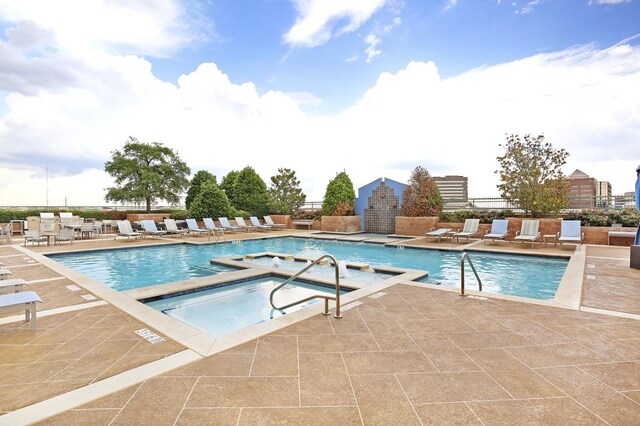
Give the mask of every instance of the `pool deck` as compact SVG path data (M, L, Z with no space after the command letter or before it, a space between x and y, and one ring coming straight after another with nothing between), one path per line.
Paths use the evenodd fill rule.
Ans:
M373 285L345 296L343 319L322 316L317 305L245 331L231 339L209 339L160 316L150 315L130 296L110 292L39 254L166 243L168 239L147 239L137 242L103 238L60 246L0 246L0 258L17 278L24 278L45 302L38 306L38 330L33 334L23 315L0 314L0 425L35 424L339 424L559 424L637 424L640 414L640 270L629 269L629 248L588 245L574 253L575 245L560 248L503 243L487 244L474 240L469 244L427 242L422 238L400 243L427 248L485 250L571 257L575 267L564 275L571 287L567 300L578 297L574 309L560 299L562 309L552 304L475 292L469 297L460 297L455 291L396 279ZM134 333L145 328L166 340L153 344ZM263 238L269 235L252 233L228 236L232 238ZM270 233L274 236L313 234L287 231ZM178 240L203 243L206 237L187 237Z

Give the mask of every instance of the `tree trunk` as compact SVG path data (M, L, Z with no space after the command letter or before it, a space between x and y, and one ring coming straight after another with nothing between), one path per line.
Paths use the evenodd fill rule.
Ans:
M151 197L146 197L146 213L150 213L151 203Z

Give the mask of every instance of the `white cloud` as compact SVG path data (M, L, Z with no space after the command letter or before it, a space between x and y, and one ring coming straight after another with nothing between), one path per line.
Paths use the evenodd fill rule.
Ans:
M445 7L445 10L448 10L456 6L458 2L458 0L447 0Z
M382 54L382 50L377 47L382 41L382 36L388 33L398 26L402 24L402 21L400 17L395 17L391 23L386 25L381 28L377 28L371 33L365 36L364 40L367 47L365 50L366 58L366 62L369 63L373 60L372 59Z
M296 21L292 28L284 35L284 41L292 46L314 47L324 44L334 36L355 31L375 13L391 0L292 0L297 13Z
M70 204L103 204L104 188L110 185L110 178L101 170L111 151L119 148L129 135L144 141L160 141L177 150L194 171L207 168L220 178L230 170L252 165L266 182L281 166L295 169L310 200L321 199L329 179L345 168L357 187L383 176L404 182L414 167L422 164L433 174L461 174L469 177L471 196L496 196L496 158L505 133L544 133L553 145L571 152L566 174L578 168L600 180L610 180L616 193L632 190L638 158L637 139L640 129L640 47L622 44L602 50L589 46L529 57L521 60L473 70L455 77L442 79L434 63L412 62L396 73L382 73L374 86L344 112L330 116L313 116L302 111L299 105L317 101L313 95L270 92L260 95L253 83L234 84L214 63L203 64L171 85L154 76L149 62L138 57L95 53L78 57L71 53L57 53L37 58L46 68L64 60L85 71L53 89L42 89L27 93L12 91L5 99L9 113L0 118L0 198L3 204L45 204L44 167L49 166L49 203L62 205L66 195ZM23 45L37 46L39 38L24 40Z
M532 0L527 2L524 6L516 10L515 14L527 14L533 11L536 6L541 3L542 0ZM514 1L514 5L516 4Z
M604 4L611 4L615 5L619 4L626 3L630 2L630 0L598 0L592 1L594 0L590 0L589 2L590 6L591 4L595 3L599 5Z

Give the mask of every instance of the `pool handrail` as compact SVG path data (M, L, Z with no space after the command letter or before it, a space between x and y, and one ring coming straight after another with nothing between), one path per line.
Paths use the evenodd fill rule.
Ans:
M280 311L304 302L317 298L321 298L325 299L325 307L323 315L327 316L330 315L329 310L329 300L335 300L336 304L336 312L334 316L336 318L342 318L340 304L340 288L338 262L336 258L329 254L325 254L306 266L301 270L273 289L270 294L270 303L273 308ZM332 262L335 270L336 290L336 297L316 294L278 308L273 302L274 293L276 292L308 270L319 263L325 258L329 258Z
M478 282L479 287L479 291L482 291L482 283L480 278L471 260L470 256L468 252L464 252L461 257L461 289L460 296L466 296L464 289L465 285L464 264L465 258L471 267L474 274Z

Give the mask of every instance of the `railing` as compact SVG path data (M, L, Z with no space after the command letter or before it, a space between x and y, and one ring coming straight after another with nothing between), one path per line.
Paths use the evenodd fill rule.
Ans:
M474 273L479 285L479 291L482 291L482 283L480 278L474 266L468 253L466 252L461 255L461 291L460 296L466 296L464 291L465 287L465 277L464 270L465 272L464 264L465 258L472 269L473 273Z
M325 254L314 261L297 273L275 288L270 294L270 304L275 310L282 311L288 308L304 302L318 298L322 298L325 299L325 308L323 315L329 316L329 300L335 300L336 304L336 312L334 316L336 318L341 318L340 305L340 293L339 272L338 263L335 257L329 254ZM280 307L277 307L274 303L273 298L275 293L280 289L326 258L330 258L333 263L335 271L335 276L336 296L334 297L323 295L314 295Z
M635 208L635 193L631 193L623 195L601 196L567 196L568 208L561 211L568 212L586 209L619 210L627 208ZM476 197L474 198L443 198L444 204L443 211L450 212L463 210L472 211L511 210L515 213L524 213L516 201L512 203L498 197Z

